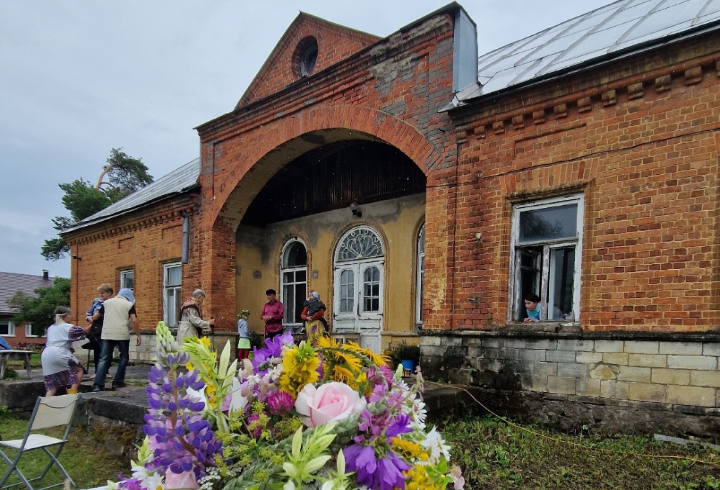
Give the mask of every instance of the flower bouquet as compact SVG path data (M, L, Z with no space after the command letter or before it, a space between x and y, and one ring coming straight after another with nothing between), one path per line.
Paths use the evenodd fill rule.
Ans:
M180 347L162 322L157 327L157 362L150 372L148 392L150 409L145 417L145 440L132 467L132 477L110 485L108 489L157 490L184 488L210 490L287 490L300 489L341 490L360 489L374 490L463 488L464 481L458 467L448 469L449 449L435 428L428 430L425 425L426 410L421 398L422 378L419 372L412 388L385 366L385 358L353 343L339 345L330 338L319 338L314 346L304 342L296 346L290 333L266 340L264 349L254 349L254 356L238 367L236 361L231 364L229 342L218 359L205 339L187 338Z

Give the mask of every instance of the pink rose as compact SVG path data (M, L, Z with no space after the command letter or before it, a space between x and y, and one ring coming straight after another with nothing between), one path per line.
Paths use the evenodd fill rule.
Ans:
M354 390L344 383L336 382L329 382L317 388L310 384L306 385L298 395L295 405L297 412L302 415L301 419L306 426L310 428L336 421L342 420L362 410L365 406L365 400Z
M166 473L165 489L198 489L199 486L195 479L194 471L184 472L180 474L176 474L169 470Z

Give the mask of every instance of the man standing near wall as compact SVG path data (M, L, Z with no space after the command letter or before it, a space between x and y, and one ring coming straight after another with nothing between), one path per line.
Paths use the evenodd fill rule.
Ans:
M136 346L141 344L139 325L134 304L135 300L131 289L122 288L115 297L105 301L100 311L95 314L92 319L104 314L101 357L92 392L104 391L105 376L110 365L114 349L117 345L120 352L120 358L115 377L112 383L112 390L126 386L124 382L126 368L129 361L129 340L131 331L137 335Z
M284 318L284 307L282 303L276 300L276 291L273 289L266 290L266 294L268 301L263 307L261 314L261 318L265 323L265 337L271 339L282 333L283 327L282 323Z

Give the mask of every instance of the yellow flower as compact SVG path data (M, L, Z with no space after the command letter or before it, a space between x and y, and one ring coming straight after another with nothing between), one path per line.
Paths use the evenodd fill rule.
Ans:
M209 338L205 337L202 337L201 339L200 337L200 341L205 347L209 348L210 346L210 342Z
M364 355L369 358L372 362L378 366L386 365L389 359L385 356L381 356L375 353L369 349L363 348L358 344L354 342L348 342L341 347L351 350L359 353Z
M416 458L423 461L427 461L429 459L429 455L421 447L418 443L417 443L395 437L390 440L394 451L400 453L408 459L412 459Z
M192 363L192 362L188 362L185 366L185 367L187 371L191 371L195 368L194 367Z
M213 408L216 408L217 404L216 390L213 384L206 384L205 390L205 394L206 396L208 401Z
M316 370L320 364L320 360L316 354L315 350L308 344L303 344L301 347L295 346L284 353L282 358L283 372L279 380L280 389L295 398L305 385L313 383L318 380L319 376Z
M405 486L406 490L441 490L437 484L431 481L431 479L424 466L418 465L405 472L407 478Z

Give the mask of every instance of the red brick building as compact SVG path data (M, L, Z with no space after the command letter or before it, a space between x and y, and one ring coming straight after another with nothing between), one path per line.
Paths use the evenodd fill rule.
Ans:
M361 343L379 350L406 338L422 343L425 371L441 378L481 386L511 413L561 425L708 433L719 428L720 392L718 316L720 276L718 166L720 15L702 2L616 2L479 57L474 22L454 3L380 39L300 13L232 112L200 125L201 157L65 234L73 252L73 300L82 305L92 300L94 284L132 275L141 318L148 328L161 318L172 321L178 298L201 286L207 293L206 309L217 319L218 330L232 332L237 311L250 307L253 329L262 329L257 315L267 287L278 289L286 310L286 325L296 326L299 303L310 288L321 291L336 333L359 335ZM540 296L540 321L528 323L523 299L528 292Z

